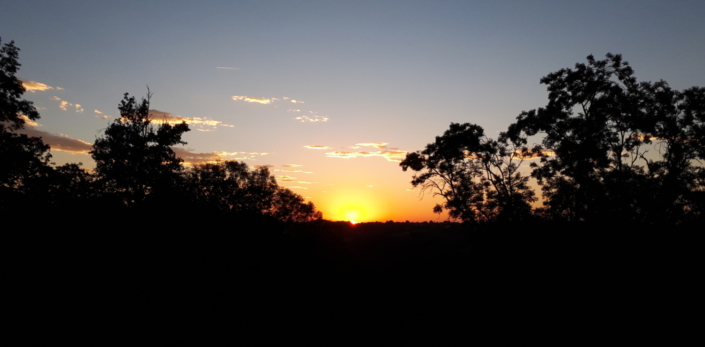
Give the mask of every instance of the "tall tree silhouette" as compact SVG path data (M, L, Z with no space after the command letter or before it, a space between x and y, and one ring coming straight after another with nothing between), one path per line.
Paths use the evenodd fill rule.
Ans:
M181 138L183 133L189 131L188 125L184 122L174 125L163 123L157 126L152 121L149 111L151 95L148 91L147 98L138 103L126 93L118 107L121 117L107 127L104 135L96 140L90 153L96 162L96 170L107 192L117 194L123 204L131 206L142 202L157 190L166 190L175 186L183 169L180 158L176 157L171 147L177 144L186 144Z
M26 198L24 194L30 181L46 174L51 156L48 152L49 147L39 138L16 133L15 131L23 128L26 120L35 120L40 118L31 101L20 99L25 90L21 82L15 75L19 69L18 54L20 48L14 47L14 40L0 47L0 164L0 210L5 209L11 206L19 207L19 202Z
M592 55L587 57L588 64L577 63L574 69L561 69L542 78L540 83L548 85L549 101L546 107L521 113L503 136L510 137L513 141L527 145L526 137L541 133L545 134L541 144L536 149L544 152L540 164L532 163L533 170L532 174L541 184L548 209L556 216L572 220L592 220L610 215L633 215L638 208L632 198L638 195L644 172L639 162L644 156L644 143L649 141L643 136L644 120L648 115L644 109L644 95L641 85L636 82L632 68L618 55L607 54L606 60L595 60Z
M520 220L530 215L531 209L529 203L535 200L533 191L528 188L528 177L521 175L518 171L521 161L532 154L526 151L519 151L517 143L511 142L508 137L503 137L498 140L493 140L485 137L483 128L478 125L467 123L463 124L451 123L450 128L441 136L437 136L435 142L427 145L424 150L408 153L400 165L405 172L408 168L421 174L414 175L412 182L413 187L421 186L422 191L432 191L434 196L441 195L445 201L443 205L436 205L433 212L440 213L442 209L449 210L449 217L467 221Z

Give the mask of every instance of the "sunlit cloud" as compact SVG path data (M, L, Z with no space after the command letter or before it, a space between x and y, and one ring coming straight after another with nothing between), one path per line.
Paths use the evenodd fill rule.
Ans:
M59 104L59 108L65 111L67 111L67 106L72 106L72 104L67 102L68 101L61 101L60 106Z
M339 158L348 159L362 157L383 157L389 161L397 162L401 162L406 156L407 152L399 150L386 150L384 151L373 151L375 152L361 151L355 152L341 151L327 152L325 157L335 158Z
M47 90L54 89L54 88L43 83L37 82L36 81L20 80L22 82L22 86L28 91L33 93L37 91L43 91Z
M295 117L294 119L299 121L302 122L327 122L330 118L326 116L317 116L319 115L308 116L304 115L304 116Z
M278 180L283 181L293 181L297 178L295 177L290 176L286 175L277 175L279 176L275 176Z
M240 68L232 67L216 67L216 69L232 70L235 70Z
M289 169L277 169L273 171L276 171L292 173L302 173L311 174L314 172L301 170Z
M286 165L282 165L282 167L300 167L304 165L294 164L284 164Z
M515 158L522 160L528 160L539 159L543 156L546 157L550 157L555 156L555 151L551 150L542 150L540 156L538 152L535 152L531 150L530 150L526 152L522 152L521 150L515 150L513 154Z
M198 164L211 163L215 163L226 160L237 160L241 161L248 160L256 160L256 157L268 154L269 153L245 152L217 152L219 151L204 153L197 153L192 150L181 147L171 147L177 157L181 158L186 166L192 166Z
M328 146L316 145L306 145L305 148L311 149L322 150L329 149L329 147Z
M315 184L319 182L313 182L303 181L299 181L296 183L305 184Z
M232 96L232 99L236 101L243 101L256 103L265 104L270 104L273 100L265 98L260 98L244 96Z
M61 100L61 99L55 96L53 96L49 99L53 100L57 100L55 101Z
M73 153L78 153L85 154L92 150L92 144L82 140L72 138L67 135L50 133L45 131L42 131L32 127L17 130L18 133L26 134L31 137L41 137L43 142L51 147L51 151L63 151Z
M300 104L304 103L304 101L292 99L289 101L292 103L298 104L296 103Z
M414 189L407 189L409 188L405 189L405 191L410 192L414 191Z
M179 124L182 122L201 128L202 127L212 127L214 128L218 126L229 127L234 127L233 125L225 124L224 125L221 121L217 121L206 117L194 117L192 118L172 115L171 113L153 109L149 111L151 119L157 122L165 122L169 124ZM203 131L209 131L213 129L196 129Z
M82 108L80 104L76 104L74 105L77 113L83 113L84 109Z
M384 149L388 143L380 142L372 142L368 143L359 143L355 145L357 146L353 146L353 148L366 147L373 147L379 149Z
M289 186L286 188L301 189L308 189L308 188L300 186Z
M288 109L287 112L299 112L302 110L298 109Z
M57 90L64 90L64 88L60 87L56 87Z
M98 110L94 110L94 113L98 114L102 114L102 112Z
M30 119L27 116L23 115L19 115L18 118L22 119L26 125L32 126L35 127L40 126L38 123Z
M266 165L253 165L252 167L256 169L266 168L268 169L276 167L272 165L264 164Z

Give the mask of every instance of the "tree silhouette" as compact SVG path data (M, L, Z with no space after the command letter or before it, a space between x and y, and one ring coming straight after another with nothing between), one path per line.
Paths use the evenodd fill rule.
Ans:
M26 120L35 120L40 118L31 101L20 99L25 89L15 75L21 64L17 63L19 48L14 46L14 40L0 47L0 164L0 210L13 206L17 207L18 204L23 198L30 180L46 175L51 156L48 152L49 147L39 138L13 132L23 128Z
M125 206L132 206L143 201L156 191L167 191L176 185L183 170L182 160L175 156L171 146L187 143L181 140L182 133L189 131L188 125L184 122L174 125L163 123L158 126L153 124L149 111L151 95L148 91L147 98L138 103L126 93L118 108L121 116L106 128L105 135L96 140L90 153L96 162L96 171L106 191L117 195Z
M428 144L424 150L408 153L400 165L405 172L408 168L421 173L413 177L412 183L414 187L421 186L422 192L431 190L433 194L442 196L445 201L443 205L436 205L433 211L438 214L443 209L448 210L451 218L467 221L519 220L528 216L531 209L529 203L535 200L533 191L528 188L528 177L522 176L518 171L520 164L531 153L518 151L517 143L510 142L508 137L503 137L498 140L487 139L481 126L468 123L463 124L451 123L450 128L441 136L437 136L435 143Z
M299 223L320 220L322 217L322 213L316 210L314 204L310 201L306 203L301 195L295 193L288 188L280 187L276 192L272 207L268 213L270 215L286 223Z
M555 216L573 220L592 220L610 215L634 215L637 205L630 199L637 195L644 171L638 163L645 151L643 145L649 141L643 136L644 120L648 115L643 110L644 96L641 87L633 76L633 69L618 55L607 54L606 60L596 60L591 55L587 57L588 64L577 63L574 69L561 69L542 78L540 83L548 85L549 101L547 107L521 113L504 135L516 142L526 145L526 137L541 133L545 134L541 144L533 150L543 153L540 164L532 163L533 170L532 175L541 183L547 207Z

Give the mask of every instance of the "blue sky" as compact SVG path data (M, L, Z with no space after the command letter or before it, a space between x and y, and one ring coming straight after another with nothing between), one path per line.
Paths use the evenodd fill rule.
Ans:
M102 116L117 116L117 105L125 92L144 97L147 84L154 94L151 108L190 119L198 118L221 122L219 126L203 126L186 134L187 149L198 153L241 152L229 158L242 158L245 151L250 165L272 165L275 171L287 164L302 165L296 181L280 181L283 185L298 186L297 192L309 197L320 207L363 191L369 204L394 205L410 213L389 215L389 219L431 220L433 200L427 197L420 201L415 192L406 192L411 176L383 155L345 159L326 157L326 151L356 152L359 143L387 143L387 149L398 152L419 150L448 128L450 122L471 122L483 126L490 137L505 129L521 111L545 106L548 94L538 80L546 74L584 61L589 53L601 60L607 52L619 53L633 66L637 80L665 80L676 89L705 85L705 2L697 1L179 1L16 1L3 5L0 14L0 36L5 43L13 39L20 50L20 79L42 83L53 88L24 94L40 108L40 130L92 143L110 121ZM90 168L90 156L54 150L56 162L81 161ZM234 95L271 100L268 104L233 99ZM327 146L329 150L310 150L307 145ZM73 104L65 111L59 108L61 101ZM84 112L76 112L75 104L80 104ZM383 150L368 146L369 151Z

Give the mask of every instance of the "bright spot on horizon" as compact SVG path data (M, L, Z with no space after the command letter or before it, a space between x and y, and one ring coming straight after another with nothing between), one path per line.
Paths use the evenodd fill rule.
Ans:
M358 211L350 210L345 212L345 218L349 220L351 224L355 224L359 223L355 220L359 219L360 214L359 213Z

